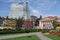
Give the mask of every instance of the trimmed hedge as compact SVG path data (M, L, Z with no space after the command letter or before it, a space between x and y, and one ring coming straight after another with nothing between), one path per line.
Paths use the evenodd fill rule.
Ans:
M2 30L0 30L0 34L11 34L20 33L24 33L35 32L40 32L42 30L40 29L28 29L30 30L24 29L16 30L4 29Z

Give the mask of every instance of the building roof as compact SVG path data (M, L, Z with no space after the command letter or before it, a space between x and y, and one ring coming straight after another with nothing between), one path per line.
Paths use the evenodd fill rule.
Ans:
M44 18L39 21L52 21L56 19L51 18Z

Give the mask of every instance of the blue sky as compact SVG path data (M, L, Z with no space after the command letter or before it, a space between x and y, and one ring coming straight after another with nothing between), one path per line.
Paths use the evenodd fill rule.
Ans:
M43 17L48 16L60 16L60 0L28 0L29 4L30 14L33 15L37 16L38 18L41 14ZM10 11L10 5L13 3L20 2L24 2L26 0L0 0L0 16L8 16Z

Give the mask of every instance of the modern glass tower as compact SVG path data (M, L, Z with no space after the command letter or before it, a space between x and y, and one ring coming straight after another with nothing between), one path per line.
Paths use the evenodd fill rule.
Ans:
M26 3L19 3L11 4L10 15L9 13L9 18L15 18L13 19L17 18L17 20L20 16L20 18L24 18L26 20L31 20L30 14L29 11L28 2L24 2Z

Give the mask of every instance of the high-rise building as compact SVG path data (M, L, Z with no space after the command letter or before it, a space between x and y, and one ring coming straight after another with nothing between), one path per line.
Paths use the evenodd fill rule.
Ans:
M26 3L19 3L11 4L11 7L9 17L11 18L15 18L13 19L17 18L17 20L20 16L20 18L24 18L26 20L31 20L29 11L28 2L24 2Z
M16 4L11 4L11 7L9 17L12 18L18 18L23 16L23 10L24 6L23 3L14 3Z

